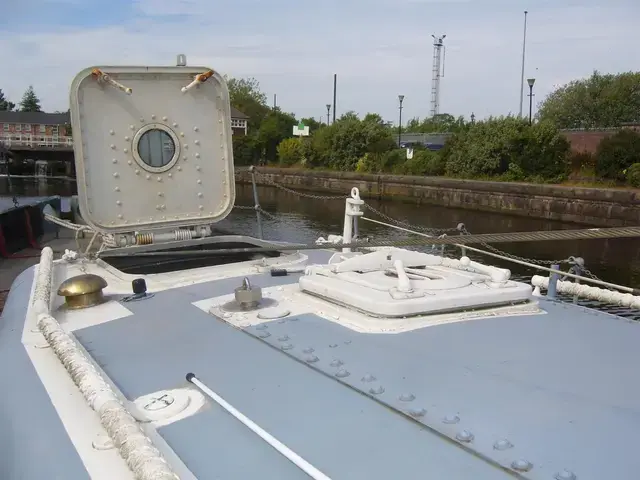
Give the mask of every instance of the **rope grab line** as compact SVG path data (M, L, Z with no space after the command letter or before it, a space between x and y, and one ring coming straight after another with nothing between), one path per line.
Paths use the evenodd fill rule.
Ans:
M335 244L332 248L354 248L428 246L435 245L467 245L487 243L509 243L547 241L560 241L597 239L630 238L640 237L640 227L616 227L603 229L587 229L552 231L518 232L462 235L454 237L433 237L426 239L413 239L370 241L359 241ZM237 253L258 253L272 251L317 250L331 248L324 244L307 244L295 243L284 245L268 245L259 247L233 248L216 251L193 251L171 252L172 255L191 254L196 255L222 253L220 254ZM167 252L139 252L135 255L167 255Z

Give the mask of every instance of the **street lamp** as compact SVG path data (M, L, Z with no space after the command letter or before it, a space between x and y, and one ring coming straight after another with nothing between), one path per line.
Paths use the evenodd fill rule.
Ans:
M402 106L404 98L404 95L398 95L399 105L399 115L398 136L398 146L400 147L401 143L402 123L402 110L403 106Z
M327 125L329 125L330 114L331 104L326 104L327 114Z
M533 91L533 87L535 83L535 78L529 78L527 80L529 87L530 92L529 95L530 99L529 112L529 125L532 125L532 109L533 95L534 97Z

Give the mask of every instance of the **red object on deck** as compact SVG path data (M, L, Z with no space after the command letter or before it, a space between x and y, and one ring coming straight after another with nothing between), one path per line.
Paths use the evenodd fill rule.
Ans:
M38 207L30 206L26 206L3 212L0 216L0 256L9 259L14 259L31 258L39 256L39 254L27 254L15 253L26 248L32 248L37 250L41 250L37 237L36 231L42 230L42 228L34 227L32 214L40 211ZM7 233L12 234L10 239L6 237ZM22 209L23 215L19 214Z
M24 213L25 211L25 226L27 234L27 238L32 248L36 249L41 250L38 243L36 238L34 237L33 228L31 222L31 217L28 209L25 208Z
M9 256L8 252L6 248L6 244L2 227L0 225L0 255L5 258Z

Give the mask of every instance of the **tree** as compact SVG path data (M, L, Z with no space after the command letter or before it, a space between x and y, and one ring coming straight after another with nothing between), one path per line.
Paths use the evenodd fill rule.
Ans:
M264 153L264 159L268 162L275 162L277 159L277 146L283 139L291 137L293 133L293 127L297 122L293 114L281 112L279 109L269 111L261 123L257 133L258 142Z
M383 155L395 147L395 141L392 134L378 114L368 114L363 121L353 112L346 112L330 126L320 129L315 133L306 147L305 158L311 166L326 167L343 171L355 171L359 163L372 164L378 165Z
M0 90L0 111L10 111L14 110L15 106L15 104L6 99L1 89Z
M380 115L376 113L367 113L363 119L362 121L367 123L372 124L386 125L384 121Z
M601 74L596 71L588 78L573 81L568 84L558 88L548 96L540 105L537 118L553 121L558 128L565 129L586 129L616 127L624 123L640 121L640 72L630 72L618 74Z
M337 121L341 121L344 122L354 120L359 120L359 118L357 114L353 111L347 111L339 117Z
M449 114L444 113L436 116L427 118L421 121L419 118L414 118L409 121L404 131L408 133L455 133L464 130L468 125L463 116L456 118Z
M22 99L20 103L20 111L25 112L41 112L40 100L35 93L33 86L29 86L23 95Z
M248 124L249 131L257 131L262 121L270 110L267 104L267 96L260 90L259 83L256 79L252 78L242 79L226 78L229 91L231 105L247 115L249 117Z
M260 162L260 152L256 145L256 136L232 135L234 164L243 166L256 165Z
M534 177L540 177L546 179L558 179L567 173L567 155L569 151L569 145L566 139L550 121L541 121L531 126L523 119L512 117L499 117L477 122L465 131L457 133L447 140L441 154L446 163L446 170L448 175L469 178L488 176L507 175L510 180L524 180Z
M303 158L304 151L303 150L303 138L286 138L279 143L277 147L278 158L280 165L286 166L290 166L300 162Z
M321 125L316 119L312 118L304 118L300 121L302 121L304 125L309 127L310 134L311 134L320 128Z
M626 170L634 164L640 162L640 134L630 129L622 129L614 135L604 139L599 144L596 151L596 172L599 177L620 181L624 181L627 173Z

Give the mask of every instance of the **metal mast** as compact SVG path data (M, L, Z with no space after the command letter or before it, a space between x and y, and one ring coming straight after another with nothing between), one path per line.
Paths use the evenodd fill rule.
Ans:
M441 60L441 56L444 49L443 41L446 36L445 34L439 37L432 35L434 40L432 78L431 105L431 117L434 117L439 114L440 78L444 76L444 59Z

